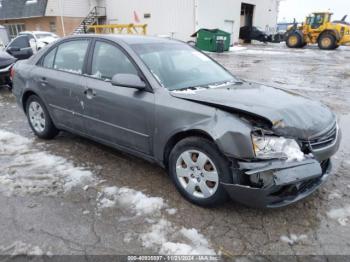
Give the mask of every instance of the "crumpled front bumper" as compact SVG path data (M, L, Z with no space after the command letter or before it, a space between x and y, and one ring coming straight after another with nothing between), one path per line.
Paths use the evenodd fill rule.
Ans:
M274 184L265 188L257 188L241 185L223 183L224 187L232 199L235 201L251 207L262 208L276 208L286 206L296 202L308 196L318 189L327 179L329 177L332 165L330 160L326 160L321 163L314 159L308 159L301 162L294 162L290 163L277 160L269 162L259 162L253 163L241 162L239 163L240 169L244 171L246 175L252 175L263 172L270 172L273 177Z

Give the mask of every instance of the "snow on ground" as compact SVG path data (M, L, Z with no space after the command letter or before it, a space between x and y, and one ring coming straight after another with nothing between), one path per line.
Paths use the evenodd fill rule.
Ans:
M236 45L231 47L230 47L229 51L232 52L240 51L247 50L247 47L245 47L240 45Z
M15 242L7 246L0 246L0 254L2 255L19 256L23 256L27 255L32 256L44 256L42 255L51 256L51 252L44 252L40 247L25 243L21 241L15 241Z
M1 167L0 174L0 191L6 195L40 194L54 195L60 192L68 191L79 185L91 182L93 179L93 173L80 167L76 167L69 161L64 158L57 156L45 151L41 151L34 147L33 141L22 136L2 130L0 130L0 163Z
M329 194L328 197L329 200L339 199L342 198L342 194L339 190L335 190Z
M164 219L160 219L158 223L152 225L150 229L147 233L141 235L141 239L144 246L148 248L158 246L159 248L158 253L164 255L216 255L215 251L211 248L208 242L203 235L199 233L196 229L189 229L183 228L179 230L170 222ZM183 239L181 242L171 241L171 238L179 239Z
M173 208L168 208L168 206L162 198L149 196L139 191L127 188L113 187L103 187L97 196L97 206L99 210L118 207L123 207L129 209L138 216L144 216L144 220L147 227L144 234L135 237L129 233L124 236L124 241L128 243L133 240L140 239L144 247L154 249L158 253L166 255L212 255L216 254L209 244L205 237L195 229L180 228L164 218L164 211L169 215L175 215L177 210Z
M99 209L100 208L108 208L116 206L116 205L133 209L136 213L136 215L144 215L153 214L163 209L166 205L163 199L159 197L150 197L141 192L132 189L126 188L120 188L113 186L115 187L107 187L102 190L102 192L99 192L97 199Z
M284 53L286 52L277 51L261 50L257 50L252 49L248 50L242 50L245 54L260 55L278 55L278 56L286 54Z
M280 239L281 241L290 244L288 245L292 245L302 242L302 241L307 239L307 235L302 234L302 235L290 234L290 236L281 236Z
M350 206L346 206L346 207L334 209L331 210L327 213L328 217L332 219L337 220L340 225L345 226L346 226L349 221L350 215Z
M145 225L144 234L135 237L131 234L125 235L125 241L140 241L144 247L152 249L163 254L179 254L184 255L193 254L210 255L215 253L204 236L195 229L188 229L175 225L163 217L175 215L178 210L168 207L163 198L150 196L130 188L111 186L99 186L107 181L100 180L90 171L74 166L71 162L64 158L36 148L33 140L24 137L4 130L0 130L0 184L0 193L7 195L19 195L34 194L55 195L69 191L73 188L78 187L85 191L92 187L97 189L96 203L98 212L113 208L123 208L128 210L134 215L144 217ZM39 254L43 252L39 248L26 245L17 241L12 247L0 247L0 254L12 249L14 253ZM91 211L83 210L81 215L89 215Z

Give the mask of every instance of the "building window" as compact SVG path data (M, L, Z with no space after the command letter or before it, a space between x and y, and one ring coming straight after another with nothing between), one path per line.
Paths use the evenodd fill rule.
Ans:
M56 23L55 21L51 21L49 25L50 31L51 32L56 33L57 32Z
M25 25L23 24L6 24L3 26L5 26L8 32L11 39L16 37L20 32L25 31Z
M4 1L0 0L0 8L2 8L2 2Z
M36 0L26 0L25 4L35 4L39 1Z

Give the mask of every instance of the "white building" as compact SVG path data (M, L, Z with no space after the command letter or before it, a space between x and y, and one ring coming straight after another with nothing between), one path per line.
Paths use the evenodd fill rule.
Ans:
M272 32L276 30L279 2L281 0L181 0L106 0L107 14L107 19L108 23L118 23L122 24L140 22L138 23L148 24L148 35L168 35L181 40L190 40L190 36L196 31L201 28L206 28L211 29L218 28L233 34L232 42L237 42L239 37L239 28L246 25L253 25L261 28L265 31Z

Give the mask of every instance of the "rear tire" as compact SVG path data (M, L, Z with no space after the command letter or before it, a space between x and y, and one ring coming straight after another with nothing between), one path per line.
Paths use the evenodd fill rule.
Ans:
M322 35L321 35L318 40L318 45L320 49L325 50L333 50L337 48L337 42L335 36L331 35L333 34L326 33Z
M296 32L295 32L288 35L286 41L286 45L290 48L300 48L305 46L305 43L300 35Z
M42 139L52 139L58 135L59 131L54 125L46 107L42 100L36 95L31 95L28 99L26 103L26 113L29 124L35 135Z
M229 162L220 152L216 145L212 142L204 138L196 137L188 137L176 144L170 154L169 159L168 172L181 195L193 204L206 207L220 205L228 200L228 195L221 183L222 182L232 184L233 180L233 176L231 171Z

